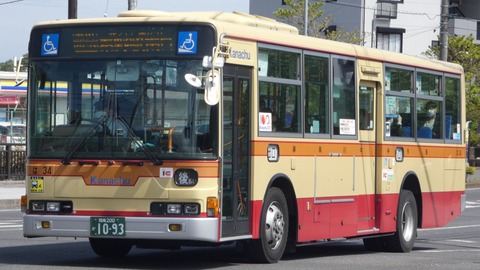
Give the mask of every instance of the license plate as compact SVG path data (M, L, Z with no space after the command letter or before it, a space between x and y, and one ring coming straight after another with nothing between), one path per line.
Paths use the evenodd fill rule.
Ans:
M90 220L91 229L90 236L110 236L112 237L117 236L125 236L126 227L125 218L123 217L91 217Z

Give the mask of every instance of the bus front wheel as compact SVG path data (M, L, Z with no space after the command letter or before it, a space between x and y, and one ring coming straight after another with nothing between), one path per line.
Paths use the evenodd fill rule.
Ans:
M260 239L252 240L251 242L250 255L256 262L271 263L275 263L279 261L283 255L286 246L288 235L289 225L288 208L285 196L279 188L274 187L269 189L265 197L262 211L260 227Z
M125 242L127 241L116 239L94 238L89 238L90 245L95 253L101 257L114 258L123 257L127 255L132 248L132 244Z
M402 190L400 194L399 204L397 210L396 231L394 235L390 236L388 243L389 247L392 251L401 252L410 252L414 245L416 239L417 231L418 217L417 210L418 212L416 201L414 196L412 192L408 190Z

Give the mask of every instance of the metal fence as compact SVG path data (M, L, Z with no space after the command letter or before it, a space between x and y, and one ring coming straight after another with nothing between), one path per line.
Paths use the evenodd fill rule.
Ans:
M26 157L25 144L0 144L0 180L24 180L26 176Z

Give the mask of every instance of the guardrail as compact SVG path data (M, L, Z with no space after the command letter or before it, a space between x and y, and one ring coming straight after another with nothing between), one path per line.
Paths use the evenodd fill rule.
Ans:
M25 144L4 143L0 145L0 180L25 180L26 174L26 157Z

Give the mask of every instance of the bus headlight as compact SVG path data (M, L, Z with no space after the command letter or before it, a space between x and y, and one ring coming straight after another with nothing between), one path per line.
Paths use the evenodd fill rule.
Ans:
M73 205L71 201L51 201L33 200L29 202L29 207L30 211L38 213L39 212L57 213L60 214L69 214L73 212Z
M185 204L184 207L184 214L189 215L198 215L200 212L200 208L199 204Z
M187 216L191 216L200 215L201 208L199 203L173 202L169 203L157 202L152 202L150 206L150 213L153 215L175 215L180 216L182 215Z
M50 212L59 212L60 210L60 202L47 202L47 211Z
M31 206L32 211L45 211L45 202L40 201L36 201L31 203L32 207Z
M181 204L168 204L167 207L167 214L174 215L180 215L181 213Z

